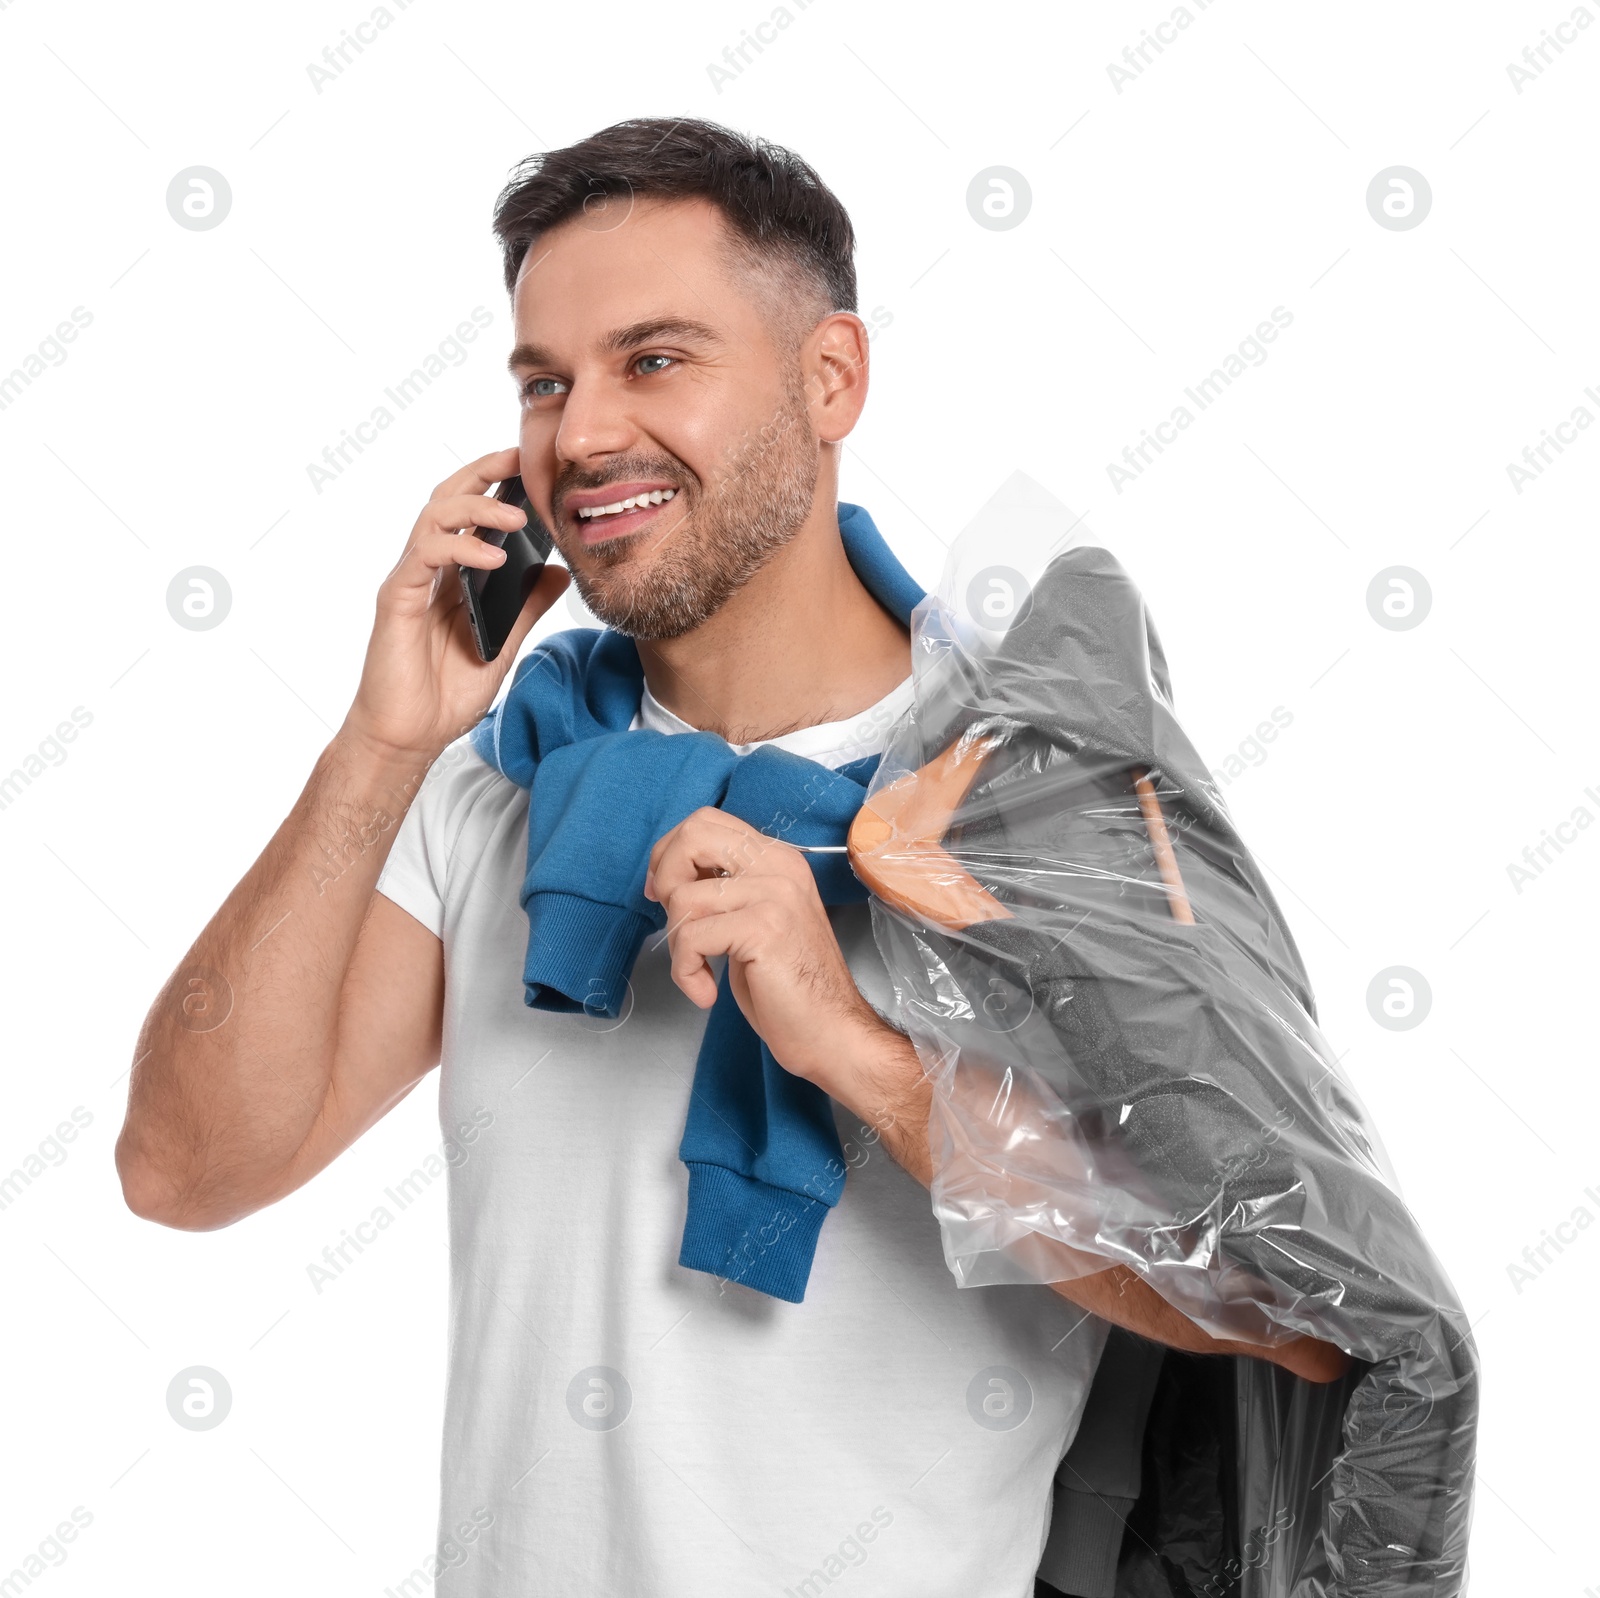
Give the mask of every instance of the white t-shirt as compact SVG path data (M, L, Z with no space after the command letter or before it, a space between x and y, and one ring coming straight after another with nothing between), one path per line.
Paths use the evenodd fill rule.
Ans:
M440 1103L442 1133L455 1145L449 1176L452 1300L437 1591L446 1598L703 1598L707 1593L785 1598L1029 1598L1048 1529L1053 1475L1074 1434L1109 1327L1042 1285L958 1289L947 1267L929 1197L852 1115L834 1108L849 1172L841 1201L824 1222L803 1304L789 1304L677 1264L688 1181L677 1154L706 1016L673 985L664 935L646 939L621 1021L538 1011L524 1005L521 976L528 926L518 898L525 865L528 795L457 741L431 769L399 831L377 888L443 939L446 971ZM910 679L862 715L771 740L831 767L876 751L912 696ZM832 908L832 922L863 995L891 1019L895 1003L864 904ZM636 723L672 733L688 726L646 695Z

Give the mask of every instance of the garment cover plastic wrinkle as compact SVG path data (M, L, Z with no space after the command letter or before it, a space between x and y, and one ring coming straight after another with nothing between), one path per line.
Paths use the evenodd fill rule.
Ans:
M912 618L916 705L896 727L852 835L852 861L872 888L875 934L896 986L901 1016L934 1083L932 1192L949 1266L960 1284L1069 1280L1120 1263L1211 1335L1270 1348L1306 1335L1339 1346L1356 1362L1342 1381L1319 1387L1260 1359L1237 1357L1231 1398L1236 1481L1208 1491L1214 1525L1188 1527L1184 1545L1212 1547L1219 1564L1203 1578L1173 1575L1170 1591L1222 1598L1328 1598L1372 1594L1443 1598L1464 1589L1478 1398L1477 1353L1460 1300L1406 1205L1375 1124L1317 1027L1311 986L1287 922L1202 760L1176 718L1165 656L1139 591L1119 562L1040 486L1018 473L954 545L943 581ZM975 600L998 586L1012 613L996 621ZM1129 1563L1127 1598L1153 1590Z

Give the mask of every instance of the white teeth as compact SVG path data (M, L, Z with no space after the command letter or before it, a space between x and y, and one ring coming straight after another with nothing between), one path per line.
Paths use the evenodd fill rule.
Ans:
M580 519L592 519L603 516L616 514L643 506L664 503L675 497L676 489L654 490L603 506L580 508L577 514Z

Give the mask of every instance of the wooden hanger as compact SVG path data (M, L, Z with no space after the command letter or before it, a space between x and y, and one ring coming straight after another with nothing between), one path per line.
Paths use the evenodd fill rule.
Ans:
M854 873L884 902L924 922L955 930L983 921L1014 918L1013 913L973 877L942 847L942 840L987 756L1004 741L1003 736L975 737L964 734L933 760L887 785L864 804L850 827L847 846ZM1134 788L1174 921L1195 923L1156 791L1145 768L1133 768Z

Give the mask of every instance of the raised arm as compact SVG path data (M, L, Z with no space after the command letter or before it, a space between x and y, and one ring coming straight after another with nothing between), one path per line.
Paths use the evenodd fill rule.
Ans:
M185 1229L219 1228L280 1198L313 1176L405 1095L438 1060L444 986L440 940L373 889L401 820L434 758L485 711L529 627L566 587L565 571L547 567L506 647L488 666L478 659L460 603L456 567L499 565L501 552L460 529L521 526L523 512L485 497L485 489L519 469L515 449L484 456L437 486L378 596L375 621L356 699L287 818L192 946L152 1006L139 1037L116 1160L127 1204L140 1216Z

